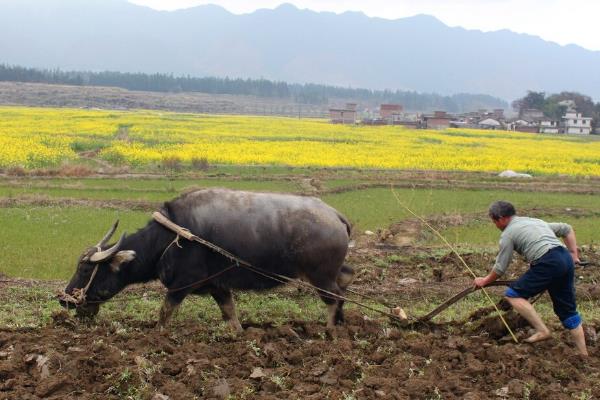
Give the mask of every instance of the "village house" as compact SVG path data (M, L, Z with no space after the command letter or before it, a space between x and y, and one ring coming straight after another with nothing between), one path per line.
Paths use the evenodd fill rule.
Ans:
M587 135L591 134L592 128L592 118L587 117L583 117L581 113L578 113L574 111L568 111L562 119L561 133L568 134L578 134Z
M357 106L355 103L347 103L344 108L329 108L330 121L331 123L352 124L356 124L357 114L356 110Z
M514 127L514 131L530 133L539 133L539 126L535 125L519 125Z
M503 109L495 109L491 111L484 109L479 109L481 110L464 113L457 116L451 121L450 126L458 128L460 127L474 129L507 129L506 120Z
M417 129L422 128L422 123L420 115L417 113L403 113L401 119L398 121L394 122L394 124L399 125L410 128Z
M403 105L398 104L381 104L379 114L381 119L385 121L388 124L395 124L402 120Z
M488 115L492 118L496 120L501 122L501 121L505 120L504 111L503 109L495 109Z
M550 119L551 118L545 118L540 120L539 125L539 133L550 134L558 134L559 132L560 125L558 121Z
M519 118L513 120L507 121L506 124L507 130L522 132L533 133L539 133L539 124L533 121L528 120Z
M426 129L446 129L450 127L450 122L452 121L453 117L444 111L435 111L433 115L423 115L423 124Z

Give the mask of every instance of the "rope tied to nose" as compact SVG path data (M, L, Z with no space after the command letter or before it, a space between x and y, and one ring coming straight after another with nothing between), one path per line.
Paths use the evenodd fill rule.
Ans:
M86 300L86 295L92 282L96 275L99 267L99 264L96 263L89 280L85 287L81 288L74 288L71 295L67 294L64 290L59 292L57 296L60 300L73 304L77 307L82 305ZM88 253L84 258L85 261L90 258L92 253ZM102 250L100 246L95 246L96 252L100 252Z
M99 264L96 264L90 278L88 282L84 288L77 288L73 290L72 295L70 295L63 291L58 294L58 298L68 303L74 304L76 307L80 306L85 303L86 299L86 295L92 282L95 277L98 270Z

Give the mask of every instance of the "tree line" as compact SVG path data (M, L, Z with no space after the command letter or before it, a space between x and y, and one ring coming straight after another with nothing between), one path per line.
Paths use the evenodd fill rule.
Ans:
M319 84L301 84L259 79L177 76L159 73L150 74L107 71L100 72L80 71L65 71L58 69L40 69L0 64L0 81L22 82L87 86L111 86L130 90L162 92L198 92L212 94L250 95L259 97L285 99L305 104L323 105L342 100L360 102L367 102L371 104L392 103L402 104L405 109L422 111L438 109L456 113L476 110L482 108L507 108L507 102L489 95L459 94L448 96L397 90L377 90L350 88Z

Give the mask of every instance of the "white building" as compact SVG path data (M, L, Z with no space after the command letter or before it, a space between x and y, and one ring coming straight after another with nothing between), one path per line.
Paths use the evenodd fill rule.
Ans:
M544 119L540 121L539 129L539 133L552 134L558 134L559 132L559 122L554 120L548 119Z
M569 134L577 134L588 135L591 133L592 125L591 127L592 118L587 117L583 117L581 113L573 112L567 112L562 119L562 133Z

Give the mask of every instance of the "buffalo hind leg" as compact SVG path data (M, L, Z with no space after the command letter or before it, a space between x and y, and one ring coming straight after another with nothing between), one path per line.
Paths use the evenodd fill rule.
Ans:
M337 296L341 295L342 291L339 287L335 281L331 283L326 285L322 284L312 284L320 289L319 294L324 303L327 305L328 315L327 324L327 328L332 328L337 324L336 317L338 313L338 308L340 308L340 301ZM343 312L342 315L343 318Z
M221 311L224 322L225 321L229 324L232 330L238 333L243 332L243 329L237 317L235 308L235 304L232 295L231 291L219 289L211 291L211 295L217 303Z
M336 280L337 284L341 290L341 294L345 294L347 288L352 281L354 276L354 271L351 267L344 264L341 269ZM344 300L339 299L337 303L334 316L334 324L342 324L345 320L343 310Z
M174 294L170 293L166 295L159 313L159 318L158 325L161 330L165 328L171 317L173 313L179 306L185 297L185 294Z

